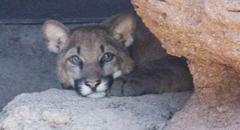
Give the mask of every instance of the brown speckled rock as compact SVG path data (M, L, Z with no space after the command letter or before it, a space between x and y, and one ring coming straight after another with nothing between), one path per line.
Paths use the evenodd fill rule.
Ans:
M169 54L187 57L190 70L193 76L196 91L202 103L212 106L216 106L230 102L238 101L240 98L240 78L239 74L240 70L240 2L237 0L131 0L134 6L138 15L143 19L143 21L158 38L163 42L163 46Z
M162 46L166 49L168 53L179 57L183 56L187 58L189 67L193 77L195 88L195 93L193 97L183 109L175 115L173 117L168 123L165 130L238 130L240 127L239 117L240 113L239 109L240 103L240 0L131 0L137 13L146 25L162 42Z

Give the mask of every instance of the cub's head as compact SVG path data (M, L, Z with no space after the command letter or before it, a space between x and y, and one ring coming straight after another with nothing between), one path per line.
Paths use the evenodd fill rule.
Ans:
M128 73L132 70L133 66L133 62L128 53L127 49L133 42L133 37L136 24L134 16L128 14L126 15L120 15L112 17L108 19L104 22L100 24L94 25L83 25L77 28L72 32L65 26L59 22L54 20L49 20L44 23L43 28L43 32L45 36L48 41L48 49L53 52L58 53L58 73L59 79L62 84L64 88L74 88L77 92L83 96L90 97L102 97L106 96L107 91L113 82L115 78Z

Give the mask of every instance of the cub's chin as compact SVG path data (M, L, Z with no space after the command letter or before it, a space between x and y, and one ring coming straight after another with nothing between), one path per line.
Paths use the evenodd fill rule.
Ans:
M106 96L107 95L106 92L95 92L93 93L92 93L86 96L86 97L93 98L102 98Z

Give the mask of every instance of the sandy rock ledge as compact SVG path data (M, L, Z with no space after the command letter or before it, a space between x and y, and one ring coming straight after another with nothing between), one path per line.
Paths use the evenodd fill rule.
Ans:
M81 97L74 92L66 90L51 89L46 91L38 93L22 94L16 97L4 108L0 115L0 129L9 130L81 130L161 130L166 125L166 121L177 111L182 107L191 94L190 92L174 93L168 93L160 95L148 95L136 97L113 97L98 99L90 99Z

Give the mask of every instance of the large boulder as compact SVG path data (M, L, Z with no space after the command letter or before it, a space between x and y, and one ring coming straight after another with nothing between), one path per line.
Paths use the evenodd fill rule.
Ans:
M38 93L24 94L19 95L4 108L0 115L0 129L9 130L81 130L162 130L165 126L167 120L171 118L172 114L179 110L184 104L191 94L191 92L173 93L167 93L160 95L148 95L136 97L112 97L99 99L95 99L80 97L75 91L65 90L51 89L46 91Z
M181 57L186 57L188 60L188 65L192 75L195 87L195 95L182 110L175 115L167 125L166 130L225 130L227 129L236 130L240 128L239 116L240 114L239 108L240 90L240 10L240 2L237 0L131 0L132 3L137 13L149 29L162 41L162 45L167 51L170 54Z
M131 0L137 13L146 25L162 42L162 46L166 49L168 53L179 57L183 56L187 58L189 67L192 74L196 91L201 102L209 105L210 106L216 106L235 101L239 101L240 97L240 78L239 74L240 70L240 2L237 0Z

